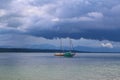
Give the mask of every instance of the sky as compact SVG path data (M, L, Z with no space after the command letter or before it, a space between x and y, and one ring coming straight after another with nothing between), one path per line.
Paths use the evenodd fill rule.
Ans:
M44 44L48 45L48 44L56 46L59 46L59 39L62 38L65 46L68 46L68 42L69 38L71 38L73 42L74 46L78 46L97 47L102 47L113 48L115 47L120 48L120 35L120 0L0 0L0 47L7 47L26 48L35 45L39 45Z

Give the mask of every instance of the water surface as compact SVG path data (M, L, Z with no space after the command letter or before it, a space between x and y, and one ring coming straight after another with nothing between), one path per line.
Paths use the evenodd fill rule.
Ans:
M0 80L120 80L120 54L110 53L102 54L104 53L81 53L76 55L75 57L71 58L60 57L52 56L55 54L51 53L0 53Z

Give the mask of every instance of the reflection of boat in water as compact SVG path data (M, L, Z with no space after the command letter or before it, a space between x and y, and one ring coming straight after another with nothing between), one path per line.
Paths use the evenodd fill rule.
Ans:
M60 41L61 45L60 43L61 48L63 51L62 53L57 53L53 55L56 56L62 56L67 57L71 57L75 56L75 52L74 54L71 50L73 49L73 45L71 39L70 42L70 51L68 52L64 52L63 48L62 44L62 40Z

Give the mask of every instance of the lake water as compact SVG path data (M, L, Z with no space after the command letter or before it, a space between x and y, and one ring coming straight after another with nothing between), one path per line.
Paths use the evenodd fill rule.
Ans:
M120 80L120 54L112 53L105 53L107 54L99 53L81 53L76 55L75 57L71 58L60 57L52 56L55 54L51 53L0 53L0 80Z

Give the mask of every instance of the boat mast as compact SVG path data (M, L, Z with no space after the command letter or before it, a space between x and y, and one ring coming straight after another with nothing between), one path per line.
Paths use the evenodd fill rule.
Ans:
M60 39L60 49L64 52L63 48L62 39Z
M70 52L72 52L73 48L72 40L70 38Z

